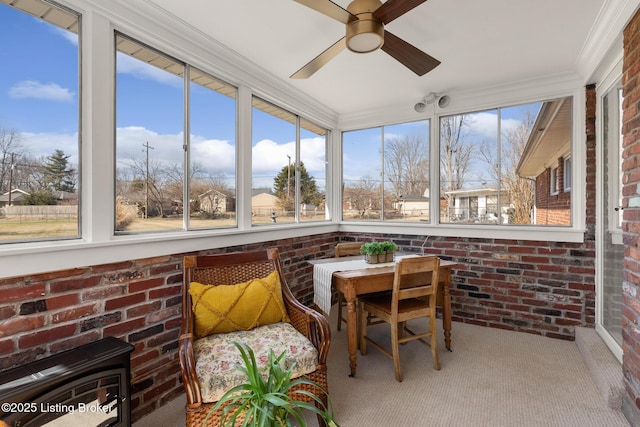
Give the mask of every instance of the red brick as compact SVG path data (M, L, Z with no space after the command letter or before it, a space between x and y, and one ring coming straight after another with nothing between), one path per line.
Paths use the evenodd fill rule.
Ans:
M173 378L158 386L145 393L143 397L145 401L148 401L155 398L160 395L172 389L176 384L176 380L177 379Z
M169 296L180 295L182 292L182 286L173 286L169 287L164 287L160 289L154 289L149 292L149 300L154 299L161 298Z
M127 286L121 285L108 285L106 286L102 286L95 288L86 290L82 292L81 297L82 301L97 301L105 299L108 297L116 295L124 295Z
M131 369L133 370L139 366L154 360L161 354L155 349L141 355L135 356L137 357L132 357L131 362Z
M0 320L3 320L8 319L16 315L17 314L16 309L15 307L11 306L3 306L5 307L0 307Z
M80 335L76 335L68 339L58 341L49 345L52 354L75 348L79 346L93 342L101 339L101 335L99 331L95 330L91 330Z
M146 300L146 297L144 293L139 293L135 294L129 295L122 297L113 299L105 301L105 310L112 310L123 307L128 306L134 305L142 302Z
M82 289L89 288L95 286L99 284L101 280L100 276L89 276L91 277L78 278L74 279L57 281L50 284L50 291L53 293L58 293Z
M18 333L38 329L45 325L45 315L38 315L36 316L19 316L0 323L0 338L9 337Z
M133 261L125 261L121 262L108 264L104 264L91 267L92 272L96 274L101 274L107 272L111 273L115 271L122 270L130 269L133 265Z
M80 306L66 309L52 314L51 319L53 324L62 323L68 321L73 320L92 315L97 313L96 306L95 304L90 304L88 305Z
M160 309L162 307L162 303L159 299L155 301L146 303L127 309L126 314L128 318L132 318L146 315L147 314Z
M37 332L20 337L18 341L19 348L24 349L38 345L50 343L59 339L72 336L77 331L77 327L74 323L70 325L67 325L55 327L49 329L41 330Z
M14 351L15 347L14 343L12 339L7 339L3 340L0 340L0 354L8 354Z
M115 336L120 337L140 329L144 327L146 322L144 318L139 318L131 320L117 323L113 325L104 328L104 336Z
M73 293L75 294L71 294L54 297L48 298L46 301L46 305L48 310L54 310L67 307L73 306L78 304L79 298L78 294Z
M33 275L29 277L29 280L33 282L44 282L59 279L77 276L83 275L86 270L82 268L77 268L75 269L63 270Z
M181 307L175 306L163 310L157 311L148 316L148 322L151 324L164 320L171 317L179 316L181 311Z
M36 298L41 297L45 295L45 285L41 283L37 284L20 286L4 289L0 288L0 302L5 303L16 301L29 300Z
M128 289L130 293L133 293L142 291L161 286L165 285L165 281L163 277L157 277L149 279L141 281L133 282L128 284Z

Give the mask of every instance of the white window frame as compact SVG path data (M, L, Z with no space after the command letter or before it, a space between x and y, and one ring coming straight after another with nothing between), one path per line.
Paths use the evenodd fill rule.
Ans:
M572 167L572 161L571 156L566 156L563 161L563 188L564 192L570 192L571 190Z
M549 193L552 197L559 194L558 183L558 168L556 165L555 167L551 167L549 173L549 185L550 183Z

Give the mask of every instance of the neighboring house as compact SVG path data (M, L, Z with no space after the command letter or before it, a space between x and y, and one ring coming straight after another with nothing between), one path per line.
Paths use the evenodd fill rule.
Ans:
M235 212L236 204L236 200L233 194L227 192L223 192L213 189L212 189L198 196L198 198L200 205L200 210L209 214Z
M62 191L56 191L53 193L57 201L57 205L78 205L78 194L70 192Z
M280 199L274 195L264 192L253 196L252 199L252 214L258 216L270 216L274 211L277 215L281 215L286 213L284 209L280 205Z
M572 110L571 97L543 103L533 127L516 170L518 176L535 180L535 195L533 219L533 224L570 225L571 173L571 143L572 131L571 126Z
M405 196L401 196L398 200L393 202L392 207L398 211L403 217L424 217L428 219L429 215L429 205L428 188L423 195L419 195L413 194Z
M479 188L475 189L465 189L449 191L445 192L445 198L450 200L448 211L449 216L448 221L456 221L482 223L498 223L498 190L494 188ZM509 223L508 213L503 211L501 223ZM508 201L502 200L502 205L505 206ZM501 197L505 197L504 190Z
M30 194L20 189L13 189L11 192L11 197L9 197L9 192L3 193L5 194L0 195L0 207L11 205L21 205L24 203L24 199Z

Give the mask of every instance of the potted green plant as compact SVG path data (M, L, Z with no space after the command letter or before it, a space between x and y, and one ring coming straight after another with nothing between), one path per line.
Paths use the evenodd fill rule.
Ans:
M377 263L392 262L393 260L393 254L397 249L397 245L389 240L384 242L372 242L364 243L361 248L361 253L365 255L365 262L373 264Z
M384 241L386 242L381 242L382 250L385 255L385 262L393 262L394 258L394 253L397 249L397 245L393 242L389 241Z
M366 242L361 247L361 253L365 255L365 261L368 263L374 264L378 263L383 262L384 256L382 261L380 259L380 255L383 254L382 247L379 242Z
M308 402L295 400L287 393L297 386L302 385L312 385L326 394L326 390L312 381L300 378L291 379L292 367L287 369L284 365L284 352L277 357L270 350L266 378L263 377L252 349L246 345L234 342L240 353L245 366L238 365L238 369L247 375L247 381L227 391L211 410L215 411L225 405L220 426L272 427L307 426L302 410L308 410L322 417L328 427L339 427L333 418L333 413L329 408L325 408L321 399L311 392L304 390L295 390L291 393L304 395L319 403L320 407ZM207 417L202 424L206 425Z

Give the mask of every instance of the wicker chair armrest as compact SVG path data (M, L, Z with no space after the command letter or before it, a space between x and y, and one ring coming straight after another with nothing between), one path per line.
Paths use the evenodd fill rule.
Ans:
M194 408L198 407L202 404L200 386L197 377L195 365L195 357L193 349L193 333L184 333L179 338L179 348L178 348L180 368L187 399L187 404L190 408Z
M288 292L283 292L284 300L292 325L301 333L309 339L319 352L318 361L322 365L326 364L331 339L330 328L328 321L322 314L302 304Z

